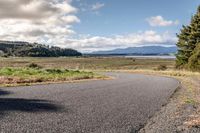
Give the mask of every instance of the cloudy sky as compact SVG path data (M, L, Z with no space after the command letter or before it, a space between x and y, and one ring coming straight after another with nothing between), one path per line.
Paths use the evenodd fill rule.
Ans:
M83 52L87 52L103 50L109 50L118 48L122 48L138 46L156 45L163 46L174 46L177 39L176 36L183 24L188 24L193 13L195 13L197 7L200 3L200 0L0 0L0 40L25 41L42 43L44 44L58 46L65 48L73 48Z

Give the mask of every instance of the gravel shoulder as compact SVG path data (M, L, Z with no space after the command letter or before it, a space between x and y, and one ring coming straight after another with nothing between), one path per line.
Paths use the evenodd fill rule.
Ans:
M181 85L172 96L170 100L169 99L169 103L162 107L160 111L155 114L146 124L142 129L140 129L139 133L199 133L200 131L200 107L199 103L200 91L200 81L199 76L187 76L183 77L175 77L181 81Z

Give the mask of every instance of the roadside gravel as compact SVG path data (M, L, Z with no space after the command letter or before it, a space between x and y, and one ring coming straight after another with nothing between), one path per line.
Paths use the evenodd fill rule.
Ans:
M174 94L167 105L163 107L160 111L149 120L145 127L140 130L139 133L200 133L200 117L199 113L200 109L199 104L195 101L190 100L186 101L184 101L185 96L187 96L187 98L191 98L195 99L196 96L199 96L200 92L199 94L200 81L196 79L192 79L191 81L193 81L192 84L195 88L195 90L188 92L188 88L186 86L182 85Z

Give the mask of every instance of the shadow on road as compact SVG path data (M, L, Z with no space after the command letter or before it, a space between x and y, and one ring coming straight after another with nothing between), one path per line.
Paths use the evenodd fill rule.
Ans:
M30 99L12 98L2 98L0 97L0 116L5 115L5 113L14 111L31 112L56 112L60 110L61 108L62 107L55 104L54 105L51 101L35 99ZM8 95L13 93L6 91L5 91L0 89L0 96L4 95Z
M10 98L0 98L0 110L1 112L8 111L19 111L30 112L34 112L51 111L57 111L61 108L56 105L55 105L48 101L43 100L27 99Z
M0 90L0 96L3 95L8 95L12 93L8 91L7 91Z

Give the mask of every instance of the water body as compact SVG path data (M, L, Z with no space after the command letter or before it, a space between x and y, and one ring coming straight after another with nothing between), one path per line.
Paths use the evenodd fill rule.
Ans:
M163 56L156 56L158 55L152 56L135 56L129 55L131 56L124 56L127 58L131 58L144 59L174 59L175 61L176 58L177 57L169 55Z

